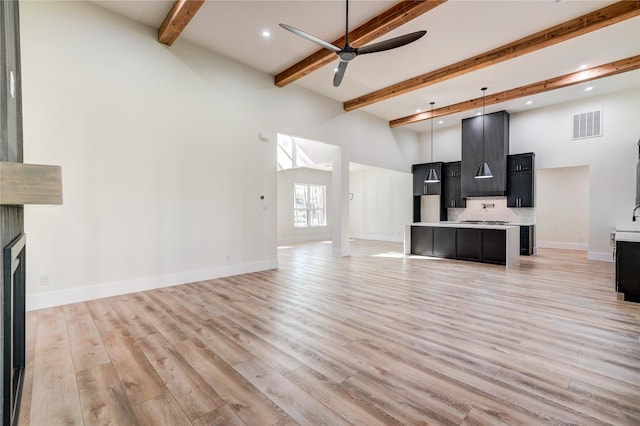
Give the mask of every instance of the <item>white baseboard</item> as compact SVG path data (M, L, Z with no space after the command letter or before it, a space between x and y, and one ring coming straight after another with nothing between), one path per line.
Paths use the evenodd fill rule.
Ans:
M545 248L549 248L571 250L575 250L588 251L588 244L580 243L557 242L547 241L537 241L537 247Z
M92 300L160 288L230 276L262 271L278 268L278 259L264 261L190 271L165 275L105 283L87 287L76 288L26 295L26 310L30 311Z
M368 240L382 241L395 242L404 242L403 236L378 235L372 234L351 234L351 238L357 239Z
M611 252L595 252L589 251L587 254L587 258L590 260L604 261L609 262L614 262L613 256Z
M278 245L292 244L297 243L313 242L330 241L332 240L332 236L330 235L307 236L293 237L279 238L277 242Z

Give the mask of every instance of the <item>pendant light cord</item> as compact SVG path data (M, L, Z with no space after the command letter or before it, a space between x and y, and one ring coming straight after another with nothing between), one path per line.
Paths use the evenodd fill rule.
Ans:
M435 102L431 101L430 103L431 107L431 162L433 162L433 119L433 110Z
M483 97L482 118L482 155L483 163L485 163L485 151L484 147L485 143L485 95L487 88L488 87L484 87L480 89L483 93Z

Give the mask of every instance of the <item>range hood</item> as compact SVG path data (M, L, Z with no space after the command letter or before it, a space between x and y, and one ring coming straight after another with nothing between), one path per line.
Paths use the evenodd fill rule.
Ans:
M61 170L61 166L42 165L38 165L10 162L0 162L0 205L25 205L29 204L58 205L62 205L62 191Z
M506 159L509 152L509 114L504 110L480 116L473 117L462 120L462 126L461 193L463 198L476 197L497 197L506 195ZM484 162L488 164L493 174L493 178L481 179L475 179L478 166ZM485 129L483 138L483 128Z

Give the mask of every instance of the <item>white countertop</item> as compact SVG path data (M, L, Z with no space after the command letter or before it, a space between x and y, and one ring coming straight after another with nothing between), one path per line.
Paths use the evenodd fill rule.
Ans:
M510 221L505 223L506 226L535 226L535 223L514 222ZM451 223L470 224L475 224L473 223L462 221L445 221L439 223Z
M440 227L457 228L484 229L492 229L505 230L515 228L520 225L504 225L484 224L453 222L418 222L410 224L413 226Z
M616 230L615 237L616 241L635 242L640 242L640 222L632 222L627 224L617 225Z
M616 231L629 232L640 232L640 221L636 221L638 222L631 222L623 224L620 224L616 226Z

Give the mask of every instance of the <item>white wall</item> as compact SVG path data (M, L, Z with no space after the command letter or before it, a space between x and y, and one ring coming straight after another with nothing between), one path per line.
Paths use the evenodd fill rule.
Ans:
M331 240L331 221L329 216L331 200L331 191L332 177L331 172L306 168L298 168L278 171L278 200L277 204L278 236L278 244L297 242L316 241ZM294 201L294 183L318 184L326 186L326 207L325 212L327 219L327 226L321 227L299 228L294 227L294 217L293 213Z
M350 173L350 193L354 194L350 204L350 233L353 238L403 242L404 229L405 225L412 222L412 177L411 173L406 173L376 168L367 168L363 170L355 170Z
M637 143L640 136L640 90L636 89L595 96L572 102L510 114L510 153L536 152L536 169L589 166L589 208L588 256L592 259L611 260L611 248L609 242L609 233L614 230L617 224L629 222L634 207L636 162L638 158ZM461 125L451 127L434 132L434 157L436 161L457 161L461 159ZM603 110L603 137L575 141L571 140L571 119L574 114L596 110ZM421 163L429 160L429 131L419 134Z
M387 122L360 111L345 113L341 104L296 87L276 88L271 77L209 52L179 39L171 48L156 42L156 29L149 28L85 2L21 2L21 31L24 104L24 162L62 165L64 205L59 207L25 207L25 228L28 235L29 272L27 277L28 309L273 267L277 266L275 138L265 143L258 136L260 132L280 132L341 146L348 160L407 172L416 154L417 135L409 131L391 131ZM42 276L49 277L50 286L40 286Z
M438 129L434 128L434 138L433 161L437 161L448 162L461 160L461 124L459 121L457 124ZM429 132L421 132L419 135L419 159L415 163L422 163L431 162L430 130Z
M630 90L588 98L578 101L511 115L510 126L510 153L536 151L536 169L579 166L589 166L589 236L589 258L610 261L612 249L609 242L609 235L619 223L625 223L630 220L635 198L635 178L637 158L637 142L640 136L640 90ZM603 113L603 137L571 141L571 119L574 114L590 111L601 109Z
M538 247L545 247L588 250L589 216L589 166L577 166L548 169L537 169L536 174L536 234Z

